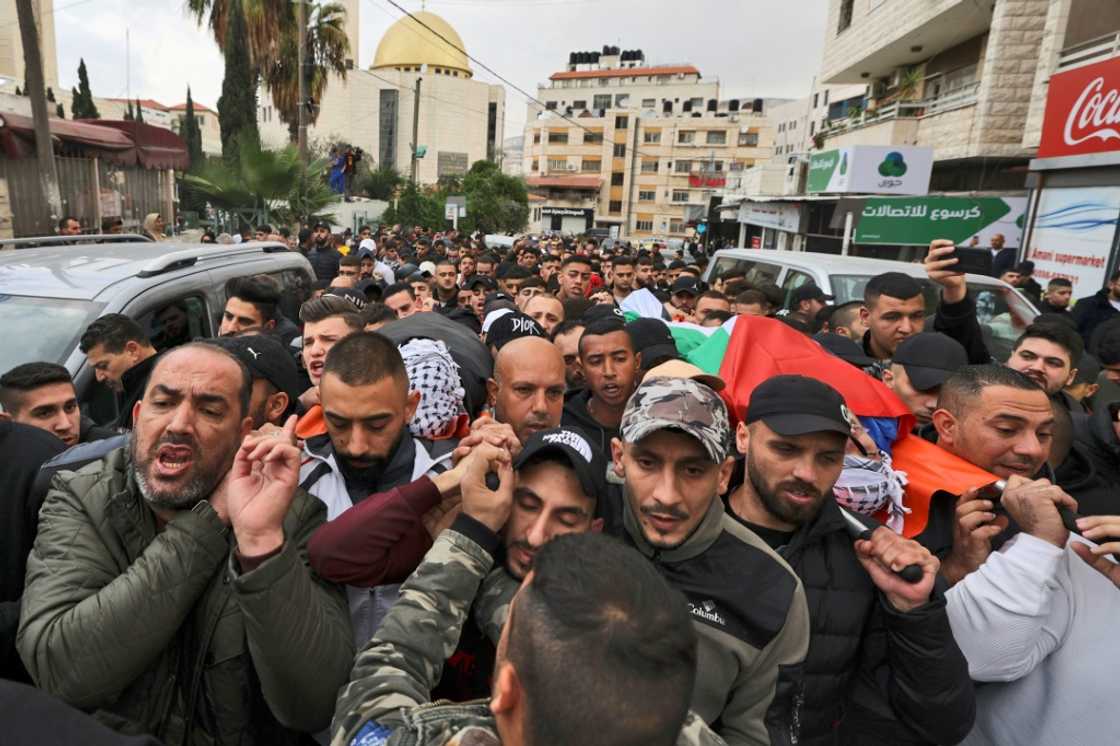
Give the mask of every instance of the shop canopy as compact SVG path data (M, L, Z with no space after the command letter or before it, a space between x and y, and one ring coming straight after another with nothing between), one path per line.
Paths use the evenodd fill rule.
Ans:
M56 151L83 157L96 157L122 166L135 165L150 169L186 169L189 165L189 157L185 142L173 132L139 122L94 120L72 121L50 117L49 124L53 144ZM35 157L34 122L31 117L3 112L0 116L0 152L5 157L13 159Z

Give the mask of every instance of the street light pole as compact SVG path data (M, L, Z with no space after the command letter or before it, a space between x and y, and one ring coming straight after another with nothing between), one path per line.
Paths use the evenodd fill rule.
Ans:
M414 187L417 183L418 161L418 132L421 88L422 77L418 75L416 81L414 91L413 124L411 158L411 172L410 179Z
M306 8L306 0L296 0L298 8L297 15L298 21L298 52L297 56L298 74L298 135L297 144L301 161L306 162L307 158L307 110L308 106L307 93L306 66L307 27Z

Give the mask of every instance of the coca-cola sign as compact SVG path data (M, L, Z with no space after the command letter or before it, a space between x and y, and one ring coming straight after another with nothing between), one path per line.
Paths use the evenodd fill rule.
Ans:
M1056 74L1050 80L1039 157L1043 158L1082 155L1120 150L1120 57L1099 63Z

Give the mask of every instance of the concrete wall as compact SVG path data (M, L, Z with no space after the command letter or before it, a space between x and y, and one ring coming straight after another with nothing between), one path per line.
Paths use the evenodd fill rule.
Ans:
M13 90L18 85L22 87L25 78L23 50L15 4L15 0L0 0L0 77L12 79L12 82L3 84L3 90ZM32 0L33 9L39 22L45 85L59 94L57 53L54 24L54 0Z

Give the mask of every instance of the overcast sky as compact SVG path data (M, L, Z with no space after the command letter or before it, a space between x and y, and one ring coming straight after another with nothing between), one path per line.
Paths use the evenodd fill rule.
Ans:
M722 97L800 97L806 95L820 64L827 0L430 0L426 8L442 16L459 32L469 53L524 90L535 95L537 86L566 64L569 51L601 49L604 44L643 50L649 63L689 62L698 66L706 79L719 78ZM75 85L79 57L85 58L95 96L123 98L129 89L125 49L126 28L131 36L131 97L152 98L169 105L183 101L188 83L196 100L214 108L221 91L223 63L209 32L198 28L180 0L54 0L60 83L66 90ZM359 66L368 68L383 32L402 15L384 0L359 0L361 35ZM520 134L525 121L525 97L507 87L506 137ZM499 82L494 76L474 65L476 79ZM419 10L420 0L397 0L407 9Z

